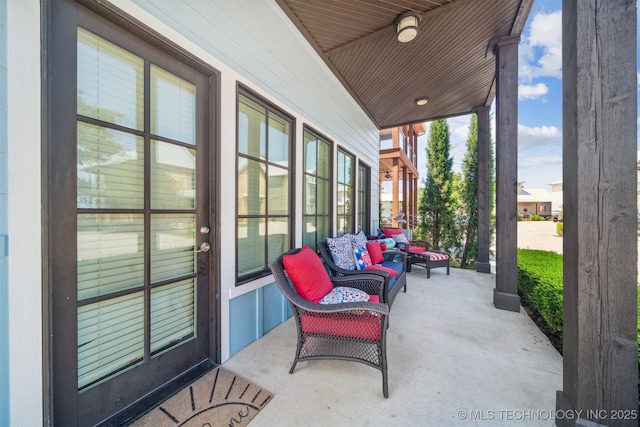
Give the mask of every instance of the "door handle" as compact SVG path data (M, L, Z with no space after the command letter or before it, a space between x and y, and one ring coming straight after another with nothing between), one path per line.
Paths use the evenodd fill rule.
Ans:
M204 242L200 245L199 250L195 251L198 253L204 252L208 252L211 248L210 244L206 242Z

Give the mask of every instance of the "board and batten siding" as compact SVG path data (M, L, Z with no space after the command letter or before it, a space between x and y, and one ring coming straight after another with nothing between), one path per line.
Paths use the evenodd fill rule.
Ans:
M0 425L9 425L9 341L8 337L9 327L9 321L8 312L9 308L8 297L8 262L6 249L8 232L7 215L7 177L6 173L7 159L7 38L7 29L6 0L0 0L0 298Z
M219 188L220 259L221 323L221 361L225 361L236 352L288 318L292 314L270 275L236 287L235 254L236 231L235 190L237 84L242 84L295 118L294 138L296 142L295 159L295 245L302 245L302 157L303 125L307 125L334 141L334 175L338 148L343 147L371 168L371 189L378 189L378 130L368 117L273 0L227 2L182 0L159 2L148 0L112 0L115 5L220 71L220 159L217 173L223 185ZM372 191L370 208L372 220L377 224L378 191Z

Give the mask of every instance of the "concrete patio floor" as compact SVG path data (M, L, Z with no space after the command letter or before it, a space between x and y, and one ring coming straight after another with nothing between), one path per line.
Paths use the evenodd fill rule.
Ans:
M252 422L252 426L422 426L519 424L553 426L556 390L562 389L562 358L523 310L515 313L495 309L492 302L496 276L452 268L450 277L443 269L433 269L429 280L424 269L417 267L407 276L407 293L399 293L392 309L387 339L389 399L382 396L382 377L378 370L359 363L342 361L299 362L293 375L288 374L295 351L295 326L291 318L236 354L223 365L275 394L273 399Z

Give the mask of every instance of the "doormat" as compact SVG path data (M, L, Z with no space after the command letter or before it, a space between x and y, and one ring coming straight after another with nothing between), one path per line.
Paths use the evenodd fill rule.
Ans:
M145 415L130 425L134 427L161 427L166 426L205 427L213 427L246 426L271 400L274 394L222 367L218 367L168 399Z

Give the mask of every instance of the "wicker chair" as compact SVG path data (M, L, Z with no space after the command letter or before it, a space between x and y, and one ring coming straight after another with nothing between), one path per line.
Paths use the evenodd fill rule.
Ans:
M384 398L388 397L386 342L389 308L386 303L356 302L333 304L323 304L315 303L301 297L297 292L286 272L283 262L284 256L297 253L301 249L294 249L279 257L270 267L279 288L291 305L297 328L297 347L295 357L289 372L293 373L298 361L322 359L333 359L357 361L382 371L383 391ZM359 289L371 294L377 294L384 284L383 277L370 274L363 274L355 276L329 278L334 286L346 286Z
M406 292L406 273L408 264L407 255L404 253L396 251L384 251L383 254L386 262L402 263L401 272L396 276L395 281L391 279L388 272L376 270L366 270L366 274L377 274L385 279L384 294L379 301L388 303L390 308L401 288ZM326 238L319 246L319 251L325 265L329 268L331 276L335 277L348 276L362 274L364 270L349 270L338 267L334 262L332 257L328 250Z

